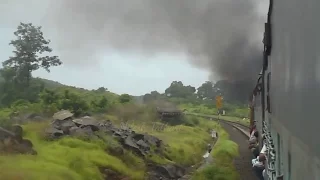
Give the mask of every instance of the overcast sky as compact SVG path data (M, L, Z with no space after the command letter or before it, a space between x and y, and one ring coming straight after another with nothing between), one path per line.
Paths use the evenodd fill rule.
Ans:
M209 73L203 70L194 67L184 60L185 56L179 55L161 54L148 57L142 56L138 54L132 54L110 50L102 55L103 60L96 66L88 66L88 68L81 66L74 67L72 64L64 64L60 67L52 68L50 74L43 70L39 70L33 75L40 77L61 82L61 83L89 89L95 89L102 86L107 87L110 91L118 93L129 93L133 95L141 95L149 92L155 90L162 92L169 86L172 81L176 80L180 80L187 84L198 86L208 79ZM0 34L6 34L6 36L1 36L0 41L0 59L3 60L7 59L11 54L12 49L7 43L13 38L12 31L4 29L0 29ZM144 61L148 58L153 60L151 61Z
M83 64L82 57L65 56L63 51L69 51L60 46L61 42L57 42L60 36L61 28L57 32L55 25L48 20L48 14L52 15L51 3L56 1L44 0L1 0L0 9L0 61L6 60L12 53L12 48L8 44L14 37L13 33L20 22L32 22L33 24L43 26L44 36L52 41L53 55L59 55L64 63L61 67L52 68L50 73L40 70L34 73L34 75L56 81L66 84L89 89L94 89L103 86L116 93L128 93L134 95L141 95L156 90L163 93L173 80L179 80L187 85L198 86L209 79L210 74L213 80L218 78L212 77L212 69L208 68L201 68L190 61L188 56L183 53L163 52L154 52L147 55L143 53L115 50L111 48L102 48L98 53L90 54L90 59L86 56L87 61ZM78 42L68 42L73 45L80 46ZM86 43L96 43L94 41ZM75 47L72 51L77 51ZM96 0L93 3L100 1Z

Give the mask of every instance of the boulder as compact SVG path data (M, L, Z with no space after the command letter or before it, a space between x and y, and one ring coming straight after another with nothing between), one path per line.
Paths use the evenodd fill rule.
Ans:
M92 117L87 116L80 118L75 119L71 119L73 114L68 111L63 110L59 112L55 113L54 117L55 121L51 125L46 131L49 136L53 138L58 138L64 135L79 136L87 135L91 136L95 136L101 139L103 139L102 133L106 135L110 135L114 137L122 144L124 148L131 150L140 156L144 156L150 152L151 146L154 146L160 148L162 141L156 137L147 134L143 134L135 133L130 127L124 126L117 128L112 124L110 120L99 121ZM94 133L95 131L99 131L99 133ZM157 153L162 151L160 150L156 151Z
M121 174L121 173L115 171L109 168L105 168L101 167L99 169L102 174L103 174L104 178L104 179L117 180L129 180L131 179L122 175Z
M159 165L152 164L148 164L149 174L149 180L152 180L157 178L160 179L160 178L165 179L178 179L182 177L185 173L186 172L185 168L179 166L175 164Z
M75 123L70 119L65 119L67 120L63 120L59 121L58 129L62 130L65 134L69 134L69 132L70 128L75 127L77 127Z
M47 134L50 134L50 136L56 138L60 137L64 135L92 135L94 131L98 131L100 126L98 121L91 117L87 116L80 118L76 119L72 119L73 114L68 111L64 110L56 113L55 114L53 118L55 119L51 124L51 125L46 131ZM104 128L108 126L103 127Z
M137 145L144 150L148 150L146 151L150 150L150 146L145 142L143 140L139 140L138 142L137 140Z
M56 120L64 120L70 118L72 118L74 114L67 110L62 110L58 112L53 115L53 119Z
M21 126L17 125L13 125L12 128L11 127L13 133L14 133L16 137L21 138L22 138L23 134L23 128Z
M24 139L22 138L23 130L21 126L16 125L12 127L9 129L13 129L15 131L10 131L1 127L0 128L0 153L20 154L30 154L35 155L38 153L33 149L33 145L31 141L26 139Z
M72 120L74 123L81 127L89 126L91 127L93 131L98 131L99 129L99 122L95 119L91 117L87 116L84 117Z
M124 154L124 149L123 148L119 146L114 146L116 147L110 147L106 150L108 151L110 155L117 156L117 157L125 155Z
M146 134L144 136L144 141L151 145L155 145L156 147L160 147L162 143L162 141L158 138L157 137Z
M64 135L64 132L63 131L58 129L54 127L50 127L46 129L45 132L47 135L47 136L56 139L54 138L58 138Z
M93 135L93 131L90 126L87 126L83 127L72 127L70 130L70 135L77 136Z
M143 156L145 156L145 154L144 150L140 149L140 148L136 143L134 139L132 137L128 136L127 138L121 140L122 145L126 148L133 151L134 152L138 155Z
M101 121L97 124L101 127L113 127L113 125L111 121L109 120L104 120L102 121Z

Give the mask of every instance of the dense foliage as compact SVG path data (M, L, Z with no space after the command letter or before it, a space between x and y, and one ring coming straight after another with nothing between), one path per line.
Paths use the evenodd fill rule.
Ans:
M164 94L161 94L156 91L147 94L143 97L145 101L149 101L152 99L159 98L161 95L172 98L179 99L186 102L186 101L201 104L203 103L214 102L216 96L221 95L224 97L224 101L228 103L242 105L246 104L248 100L251 89L247 89L251 86L242 82L232 82L225 80L220 80L215 83L208 81L204 82L200 87L196 88L189 85L188 86L184 85L181 81L173 81L170 86L166 89Z
M238 93L234 90L237 90L242 88L241 84L236 85L227 81L221 81L215 82L215 84L209 81L204 82L201 86L197 88L190 86L186 86L180 81L173 81L169 87L165 91L165 93L161 94L156 91L146 94L142 98L145 103L151 102L159 100L165 100L173 102L175 104L179 104L180 108L184 110L188 110L189 112L206 114L217 114L218 110L216 108L216 96L221 95L223 96L223 109L229 116L242 117L240 118L247 117L247 110L246 99L242 97L243 93Z

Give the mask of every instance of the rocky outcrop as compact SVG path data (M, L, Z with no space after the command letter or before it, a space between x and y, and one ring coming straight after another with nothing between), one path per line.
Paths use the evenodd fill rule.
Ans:
M185 173L185 168L182 167L174 164L160 165L149 164L148 167L149 170L148 175L148 180L158 180L160 179L165 180L169 180L178 179L182 177Z
M106 168L100 167L99 169L102 174L103 175L105 180L130 180L130 178L124 176L120 173L115 171L108 168Z
M146 134L140 134L135 132L129 127L124 127L118 128L113 125L110 120L99 121L91 117L87 116L80 118L73 119L73 114L68 111L64 110L54 114L54 119L49 128L46 129L46 133L49 138L55 139L59 138L63 136L98 136L100 135L93 133L98 131L103 133L107 135L111 135L121 143L123 147L127 149L132 151L141 156L147 155L150 151L152 146L158 149L162 147L162 141L156 137Z
M38 153L33 149L33 145L31 141L26 139L23 139L22 134L23 136L23 130L21 126L15 125L8 130L1 127L0 128L0 153L5 154L30 154L35 155Z
M156 153L162 157L169 159L170 158L165 156L165 150L167 146L158 138L149 134L137 133L127 126L116 127L110 120L98 120L90 116L86 116L75 119L72 112L66 110L62 110L53 115L53 119L48 128L45 129L45 133L49 139L53 140L68 136L81 136L99 138L108 143L104 138L106 135L115 138L122 146L108 146L106 152L114 156L121 157L125 157L126 150L129 150L145 159L147 164L147 172L148 180L157 180L161 179L166 180L173 180L181 178L186 172L186 168L180 166L172 163L164 165L155 164L154 162L150 162L149 155L152 153ZM22 138L23 132L22 127L16 125L9 129L4 129L0 127L0 153L10 153L33 154L38 154L33 148L33 145L31 141ZM113 170L107 167L100 167L100 171L105 177L105 179L124 180L129 180L128 178ZM41 122L41 117L33 113L24 119L37 119ZM212 131L211 134L214 139L215 137L216 133ZM177 113L173 111L172 113Z
M54 119L50 126L46 131L47 136L54 139L60 138L64 136L76 136L80 135L91 136L96 136L102 139L101 133L105 135L109 135L116 139L122 146L109 147L107 151L109 154L120 157L124 155L124 149L132 151L136 154L144 158L151 152L155 153L159 153L161 155L165 148L163 142L158 138L154 136L147 134L136 133L129 127L125 126L117 127L108 120L97 120L91 117L87 116L80 118L73 119L73 114L64 110L57 113L53 116ZM181 177L185 173L185 169L179 166L174 164L163 165L159 165L152 163L148 163L148 174L149 180L168 179L177 179ZM108 179L122 179L126 179L118 173L110 169L106 168L101 168L100 170L103 175Z

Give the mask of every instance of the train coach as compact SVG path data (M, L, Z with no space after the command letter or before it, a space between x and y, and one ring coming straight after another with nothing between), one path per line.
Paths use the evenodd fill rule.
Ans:
M255 124L257 129L263 136L260 140L260 149L264 144L267 148L267 162L265 166L266 178L272 180L320 180L320 141L318 132L320 132L320 120L318 119L320 115L320 34L320 20L316 20L320 15L320 0L286 0L276 1L270 0L270 4L267 21L265 24L263 62L263 66L257 82L257 85L253 92L252 100L252 115L251 127Z

